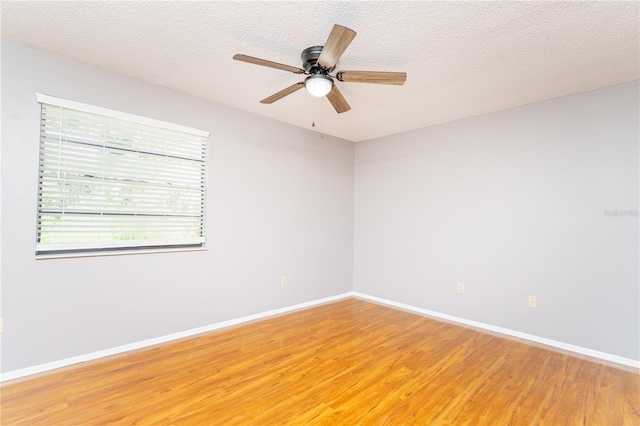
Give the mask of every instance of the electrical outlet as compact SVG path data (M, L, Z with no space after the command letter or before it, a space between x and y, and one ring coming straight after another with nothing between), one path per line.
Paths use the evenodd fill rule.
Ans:
M287 284L287 278L286 276L282 276L281 279L281 284L282 286L286 286Z
M535 296L528 296L528 307L532 308L536 308L537 306L537 297Z
M462 283L458 283L457 286L457 293L462 293L460 294L464 293L464 284Z
M4 333L4 322L3 318L0 317L0 334Z

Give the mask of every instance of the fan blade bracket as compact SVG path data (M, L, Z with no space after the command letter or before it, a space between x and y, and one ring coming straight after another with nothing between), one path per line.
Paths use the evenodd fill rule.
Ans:
M366 83L373 84L402 85L406 82L407 74L403 72L388 72L366 71L340 71L336 75L336 77L339 81L346 82Z

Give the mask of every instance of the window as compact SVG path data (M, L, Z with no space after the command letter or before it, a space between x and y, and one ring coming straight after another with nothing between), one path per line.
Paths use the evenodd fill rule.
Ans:
M205 242L205 205L207 161L207 132L38 94L37 99L41 104L41 120L37 234L36 255L62 255L72 253L89 253L149 249L202 247Z

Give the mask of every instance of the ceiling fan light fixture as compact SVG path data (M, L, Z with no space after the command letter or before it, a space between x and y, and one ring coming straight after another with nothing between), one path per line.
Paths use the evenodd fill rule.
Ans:
M304 82L304 86L311 95L317 97L322 97L327 95L332 89L334 85L333 80L329 77L325 75L321 74L313 74L306 78Z

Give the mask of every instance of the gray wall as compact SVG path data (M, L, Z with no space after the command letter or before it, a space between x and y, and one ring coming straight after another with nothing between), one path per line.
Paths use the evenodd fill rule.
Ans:
M639 206L639 130L638 81L356 144L355 191L354 290L414 306L633 359L640 360L639 217L605 217L605 210L637 210ZM537 295L538 308L527 308L527 295ZM465 294L456 294L456 282L465 283Z
M0 337L3 373L355 290L423 308L633 359L640 359L639 231L637 217L605 217L604 210L638 209L638 81L357 144L318 134L6 42L2 42L1 307L6 332ZM36 217L39 107L35 100L35 91L211 131L208 213L208 251L44 260L34 260ZM538 309L526 308L526 295L538 296ZM466 294L456 294L456 282L465 282ZM288 286L280 286L280 275L288 275Z
M67 358L338 294L352 290L353 241L353 180L354 144L331 137L320 139L318 134L145 83L4 41L2 47L1 242L2 246L1 275L2 290L1 311L6 323L2 340L2 372L6 372ZM207 207L208 251L41 260L34 258L36 221L39 127L39 107L34 96L37 92L211 131L210 144L209 197ZM280 286L280 276L288 276L288 286Z

